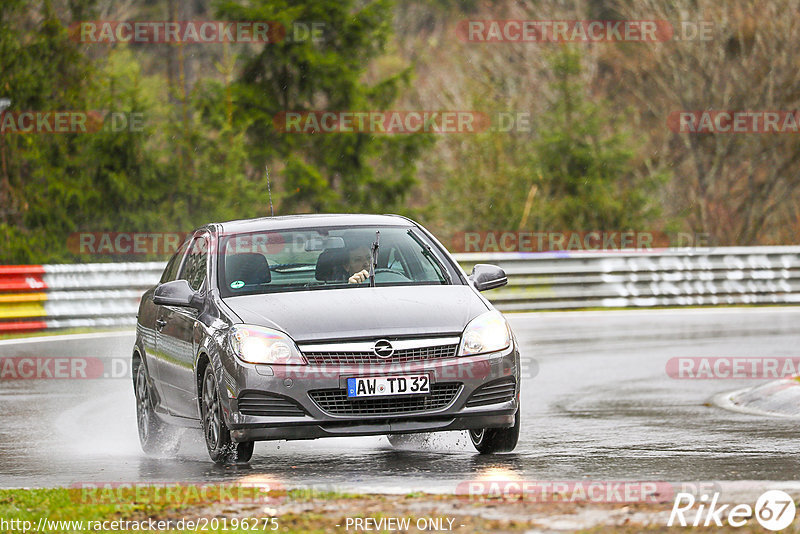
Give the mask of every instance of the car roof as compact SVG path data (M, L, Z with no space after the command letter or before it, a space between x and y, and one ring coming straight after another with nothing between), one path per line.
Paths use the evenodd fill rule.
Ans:
M416 224L404 217L397 215L351 214L300 214L228 221L208 226L216 226L218 230L226 234L276 230L345 226L393 226L412 227Z

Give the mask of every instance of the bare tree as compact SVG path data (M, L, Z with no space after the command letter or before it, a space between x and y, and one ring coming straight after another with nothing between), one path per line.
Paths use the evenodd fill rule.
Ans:
M640 44L636 54L608 55L606 60L614 62L623 89L618 96L633 103L640 128L650 128L652 143L650 150L673 168L674 176L667 201L672 213L686 216L692 231L709 232L721 244L753 245L797 241L797 199L800 192L800 145L796 134L734 133L674 133L667 127L667 117L674 111L726 110L733 111L788 111L800 109L800 71L794 46L800 41L800 3L796 0L753 1L679 0L668 2L657 0L618 1L616 7L623 18L667 20L677 32L671 41L655 44ZM702 21L711 25L710 40L680 38L683 21L689 27Z

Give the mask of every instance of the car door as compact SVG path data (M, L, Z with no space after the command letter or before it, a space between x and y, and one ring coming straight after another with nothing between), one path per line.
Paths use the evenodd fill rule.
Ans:
M156 336L157 349L160 357L158 373L162 384L166 403L170 413L176 416L194 418L199 417L196 399L196 388L194 370L194 365L196 350L195 333L198 327L198 309L174 306L162 306L158 323L161 327ZM177 279L186 280L195 291L205 292L207 287L208 244L210 240L205 233L194 237L190 245Z
M159 375L159 370L161 357L157 349L157 336L163 325L161 321L164 306L156 305L153 301L154 288L146 293L140 307L137 326L140 334L147 364L148 373L162 405L164 405L164 388ZM168 262L160 280L159 285L176 279L180 271L185 253L188 247L189 240L185 240Z

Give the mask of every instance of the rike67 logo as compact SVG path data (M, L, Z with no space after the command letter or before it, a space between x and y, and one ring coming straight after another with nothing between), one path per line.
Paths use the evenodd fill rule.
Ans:
M734 527L740 527L745 525L754 517L763 528L773 531L783 530L793 523L796 513L796 506L791 496L781 490L771 490L762 494L757 500L754 508L748 504L719 504L720 493L716 492L709 498L708 494L704 494L697 497L689 493L677 493L667 526L682 526L703 527L714 526L721 527L725 524Z

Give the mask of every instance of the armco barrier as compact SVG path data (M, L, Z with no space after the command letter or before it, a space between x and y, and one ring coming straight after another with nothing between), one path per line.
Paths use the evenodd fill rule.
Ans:
M475 263L493 263L505 268L510 284L485 294L500 310L507 311L595 308L722 305L739 304L800 304L800 246L782 247L749 247L679 250L527 253L456 254L456 258L468 274ZM164 264L160 262L137 263L22 266L0 266L0 332L28 331L42 329L133 325L140 295L158 281Z
M145 290L157 282L164 267L162 262L119 263L60 265L0 266L0 332L12 332L59 328L122 326L134 324L140 297Z
M508 286L486 293L494 305L504 311L598 308L754 304L800 304L800 246L778 247L730 247L699 250L692 249L633 251L463 254L456 257L468 274L475 263L495 263L506 271L509 281Z

